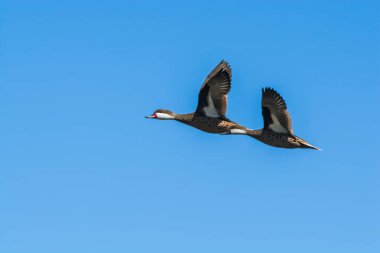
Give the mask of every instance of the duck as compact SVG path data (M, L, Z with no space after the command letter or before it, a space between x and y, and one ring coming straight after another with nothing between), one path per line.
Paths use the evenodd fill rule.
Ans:
M262 98L261 103L264 126L262 129L254 130L248 130L246 134L268 145L280 148L298 148L320 150L321 149L312 145L294 134L294 130L292 128L292 120L287 108L285 101L281 95L275 90L269 87L262 88Z
M183 114L178 114L166 109L158 109L154 111L152 115L145 117L150 119L165 120L174 120L208 133L219 134L241 134L245 135L248 134L249 129L232 121L226 117L227 105L227 97L231 88L232 72L229 64L223 59L208 75L202 85L198 97L198 103L195 112Z

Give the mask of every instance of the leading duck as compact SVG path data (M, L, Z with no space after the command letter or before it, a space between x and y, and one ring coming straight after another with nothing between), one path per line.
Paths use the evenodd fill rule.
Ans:
M146 118L150 118L164 120L175 120L209 133L228 134L247 134L248 129L230 120L225 116L227 108L227 94L229 93L231 86L231 69L228 63L223 60L213 69L204 82L200 90L198 98L198 105L195 112L186 114L177 114L168 110L160 109L156 110L151 116L146 116Z
M223 60L213 69L204 82L200 90L198 98L198 105L195 112L186 114L177 114L168 110L160 109L156 110L151 116L146 116L146 118L165 120L175 120L209 133L228 134L237 134L248 135L264 143L275 147L286 148L304 148L319 149L315 147L293 134L291 119L284 100L276 91L270 88L263 89L262 98L262 113L264 121L264 128L257 130L252 130L236 123L230 120L225 116L227 108L227 96L231 87L231 69L228 63Z

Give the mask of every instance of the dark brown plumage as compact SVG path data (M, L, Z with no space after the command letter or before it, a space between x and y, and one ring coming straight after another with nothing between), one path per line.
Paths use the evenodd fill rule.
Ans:
M269 128L276 128L277 132L289 133L293 133L292 126L292 121L285 102L281 95L271 88L262 88L262 111L264 123L264 128L268 129Z
M186 114L176 114L170 111L160 109L155 111L153 115L147 118L166 119L170 119L178 121L196 128L209 133L230 134L232 133L237 134L246 134L248 129L226 118L227 104L227 96L231 88L231 69L229 65L226 61L222 60L210 73L206 78L199 92L198 99L198 104L195 112Z
M226 112L227 108L227 95L231 88L231 78L232 76L230 67L227 62L223 60L215 67L207 77L204 82L200 90L198 98L198 105L196 111L198 115L206 116L215 118L218 117L225 117Z
M262 113L263 117L264 125L263 129L255 130L249 130L248 135L257 139L266 144L277 147L284 148L306 148L319 149L308 143L302 139L294 135L294 132L292 128L292 121L286 105L285 101L279 93L272 88L262 88Z

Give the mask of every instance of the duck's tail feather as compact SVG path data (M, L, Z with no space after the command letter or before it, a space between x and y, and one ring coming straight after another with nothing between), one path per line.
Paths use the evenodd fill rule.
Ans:
M299 142L301 146L301 148L308 148L321 151L323 150L319 148L312 145L304 140L303 140L299 138Z

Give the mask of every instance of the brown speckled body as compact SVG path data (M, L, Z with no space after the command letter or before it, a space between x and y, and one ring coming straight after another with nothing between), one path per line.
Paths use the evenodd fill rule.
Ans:
M275 147L284 148L311 148L312 146L302 139L296 136L288 134L280 133L275 132L267 129L261 129L259 130L250 130L248 131L248 135L264 143Z
M232 129L241 129L245 130L247 129L243 127L234 122L231 121L227 119L217 118L213 118L205 116L202 116L195 113L191 113L187 114L179 114L175 115L175 120L179 121L183 123L191 126L198 129L209 133L226 134L230 133L231 128Z

